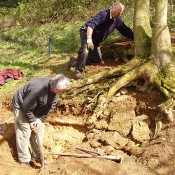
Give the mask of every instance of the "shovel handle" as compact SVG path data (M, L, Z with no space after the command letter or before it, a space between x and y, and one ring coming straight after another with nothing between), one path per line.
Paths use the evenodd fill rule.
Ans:
M89 150L85 148L83 148L77 147L76 149L80 150L87 153L93 153L97 155L99 155L101 154L96 151L90 150Z
M106 156L96 155L84 154L80 154L66 153L55 153L51 152L50 154L52 155L67 156L71 156L79 158L101 158L110 160L119 161L120 161L121 164L123 160L123 156L119 155L104 155Z

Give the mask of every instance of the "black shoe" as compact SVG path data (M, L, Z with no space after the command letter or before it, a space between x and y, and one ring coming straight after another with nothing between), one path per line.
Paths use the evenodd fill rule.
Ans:
M67 70L70 70L70 68L75 66L77 62L77 59L73 57L72 56L67 64Z
M74 79L78 80L79 79L83 79L84 77L84 73L82 72L76 71L75 70Z
M31 167L30 163L28 162L21 162L20 165L27 166L27 167Z

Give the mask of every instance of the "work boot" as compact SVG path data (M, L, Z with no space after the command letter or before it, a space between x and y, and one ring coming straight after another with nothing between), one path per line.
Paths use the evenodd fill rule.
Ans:
M70 68L75 66L77 62L77 59L73 57L70 57L70 59L68 63L67 64L67 70L70 70Z
M83 72L81 72L76 70L74 76L74 77L77 81L79 79L83 79L84 77L84 76Z

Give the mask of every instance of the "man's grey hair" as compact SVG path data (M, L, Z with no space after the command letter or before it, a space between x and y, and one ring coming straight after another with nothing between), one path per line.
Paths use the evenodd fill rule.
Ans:
M58 74L52 78L50 84L51 87L55 89L61 90L65 90L69 88L70 84L70 82L68 78L62 74Z

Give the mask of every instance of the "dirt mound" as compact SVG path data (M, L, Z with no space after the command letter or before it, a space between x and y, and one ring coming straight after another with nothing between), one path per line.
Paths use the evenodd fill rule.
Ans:
M148 115L154 114L155 111L149 111L147 104L150 106L156 104L153 100L153 104L148 102L147 94L143 94L139 92L136 93L132 88L128 94L121 96L115 99L116 108L113 108L121 115L118 120L116 113L109 123L110 132L101 132L101 138L95 141L100 143L100 148L106 151L112 149L110 153L113 154L122 155L124 159L122 164L110 160L95 158L82 158L55 156L51 155L50 152L54 152L58 153L62 152L75 153L83 153L76 150L76 147L81 147L96 150L93 146L92 141L88 136L90 133L86 126L77 126L76 123L82 123L83 121L80 122L80 117L83 118L83 116L66 116L68 109L72 109L72 106L65 106L63 111L59 110L47 120L44 141L44 149L45 157L50 163L42 171L38 169L28 168L21 166L17 163L17 159L15 143L15 137L13 120L7 123L5 132L1 134L1 149L3 150L0 154L1 174L28 174L33 175L38 174L51 174L55 175L60 174L87 174L92 175L133 174L141 174L145 175L152 174L167 174L173 172L174 152L174 135L175 131L173 127L167 125L162 131L160 137L148 142L142 142L142 147L148 148L140 155L134 156L130 151L125 148L126 144L130 138L128 134L131 134L131 120L136 118L134 111L143 111L138 113ZM14 115L11 112L4 109L4 113L8 114L8 118ZM92 133L96 135L101 129L93 129L97 131ZM58 119L62 119L63 123L57 123ZM113 120L117 127L115 130L115 125L110 124ZM62 104L59 109L63 109ZM76 124L66 124L71 122ZM156 91L152 91L153 95ZM95 138L100 138L96 136Z

